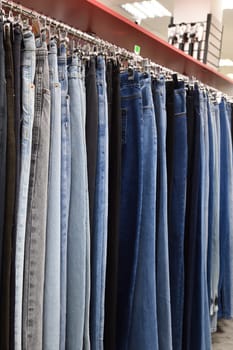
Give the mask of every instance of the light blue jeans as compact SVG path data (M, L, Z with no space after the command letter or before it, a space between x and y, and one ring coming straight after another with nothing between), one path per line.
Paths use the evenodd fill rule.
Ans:
M80 60L77 56L72 56L70 64L68 68L68 90L70 98L71 137L71 188L70 207L68 236L67 259L67 314L66 337L66 346L67 350L84 349L88 348L84 343L84 339L86 296L86 266L87 244L87 171L86 154L84 132L85 108L85 96L83 93L82 68Z
M60 216L61 207L60 202L61 180L61 88L58 79L57 56L57 46L54 40L49 43L49 51L48 55L49 67L50 91L51 95L51 109L50 144L48 190L47 230L46 245L45 275L44 294L43 329L43 350L55 350L59 349L60 333L60 232Z
M67 284L67 245L68 223L69 217L70 195L71 171L71 145L70 122L70 102L68 92L67 60L65 45L61 45L59 49L58 64L58 75L61 86L61 241L61 272L60 279L61 283L60 288L60 299L61 297L60 305L61 309L60 320L60 350L65 350L66 346L66 316Z
M158 334L159 350L172 350L171 312L170 287L169 265L168 242L168 229L167 196L167 176L166 153L166 141L167 119L165 103L166 103L166 90L164 77L153 81L152 89L154 101L158 138L158 150L157 185L157 194L156 217L156 277L157 299L157 312Z
M15 305L14 328L14 346L16 350L21 350L22 346L22 325L23 281L24 262L25 240L28 194L31 157L32 135L32 131L34 116L34 110L35 88L33 84L34 82L36 58L35 49L35 40L32 32L29 31L24 33L23 40L24 48L22 52L22 119L21 142L21 154L19 194L16 229L16 245L15 268Z
M108 117L107 108L106 75L106 70L105 61L102 56L98 56L96 74L98 97L98 135L97 158L96 180L95 193L94 218L94 229L92 233L91 254L91 309L90 322L91 330L91 348L94 350L99 350L103 349L104 321L105 284L107 247L107 236L108 192Z
M215 112L216 106L210 101L208 101L208 118L209 140L209 188L209 200L208 245L208 259L207 264L208 270L208 278L209 300L210 306L211 328L212 332L217 330L217 308L218 292L219 270L219 222L220 200L220 175L219 160L219 139L217 129Z

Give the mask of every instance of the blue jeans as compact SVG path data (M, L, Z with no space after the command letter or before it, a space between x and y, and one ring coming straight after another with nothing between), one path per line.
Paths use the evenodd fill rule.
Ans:
M220 110L220 139L221 137L220 146L220 267L219 290L219 318L228 318L233 317L233 295L232 291L233 271L233 215L232 217L233 209L233 204L232 200L233 196L233 176L232 153L232 142L229 116L231 112L231 106L223 100L222 101L219 106Z
M50 144L48 190L47 230L46 245L45 276L44 294L43 331L43 349L59 349L60 335L60 241L61 233L60 216L61 206L60 202L61 180L61 87L58 79L57 56L57 47L56 43L53 39L49 45L49 51L48 55L49 65L49 72L51 99L51 109Z
M67 259L67 313L66 336L66 348L71 350L74 349L83 349L84 334L85 312L86 284L86 253L87 245L86 241L87 233L87 223L86 219L87 211L87 201L86 197L87 189L87 174L86 170L87 166L85 151L85 145L83 121L85 117L85 97L83 94L82 81L81 62L77 56L73 56L70 64L68 68L68 82L70 101L71 135L71 188L70 207L68 236Z
M121 74L121 102L122 124L122 161L121 184L120 217L119 248L118 287L117 329L117 349L121 350L125 350L129 348L129 340L131 324L136 278L136 273L139 250L140 233L142 214L143 178L143 120L142 97L139 76L138 72L134 71L132 75L127 72Z
M22 346L22 314L23 292L23 279L24 263L25 241L27 210L29 181L31 158L32 136L32 131L34 116L34 109L35 89L34 84L36 58L35 49L35 39L33 33L29 31L24 33L23 37L24 49L22 52L22 118L21 141L21 153L20 176L17 217L16 228L15 279L15 307L14 330L14 346L16 350L21 350Z
M43 347L43 310L45 267L46 233L47 207L48 174L49 154L50 132L50 102L49 75L48 56L47 45L43 37L36 40L36 63L35 86L35 109L32 138L32 147L28 199L26 237L25 247L23 305L23 348L39 350Z
M60 238L61 246L61 274L60 279L61 283L60 290L60 295L61 299L60 304L61 309L60 320L60 350L65 350L66 332L66 306L67 274L67 245L68 223L69 216L70 196L71 170L71 151L70 116L70 105L68 91L67 63L66 48L62 44L59 49L58 64L58 71L59 81L61 85L61 240Z
M94 350L103 349L104 319L105 283L106 269L107 241L108 187L108 118L107 107L106 74L105 59L101 56L97 56L97 62L96 75L98 98L98 135L97 158L96 180L95 191L94 222L92 235L91 258L91 308L90 323L91 341L91 348Z
M208 285L209 301L211 321L211 330L216 332L217 324L217 308L218 292L219 270L219 223L220 201L220 173L219 160L220 162L219 153L219 139L217 129L215 112L217 105L215 106L212 102L208 101L208 118L209 140L209 210L208 233L208 242L207 269Z
M157 309L158 331L159 350L172 350L171 314L170 286L169 265L168 242L168 224L167 201L167 176L166 153L166 141L167 119L165 104L166 97L165 80L163 78L152 81L152 89L154 101L156 122L157 126L158 140L157 192L156 219L156 267Z
M191 193L190 198L191 204L190 208L189 229L187 233L189 240L187 266L187 282L185 298L185 306L184 339L183 349L187 349L194 350L198 349L207 350L211 350L209 307L208 299L207 276L207 252L208 230L208 214L209 192L209 143L208 122L207 99L196 85L193 93L194 103L194 149Z
M142 211L139 241L138 255L135 260L136 277L133 298L133 302L132 315L130 321L130 330L128 342L128 349L158 349L157 315L156 308L156 214L156 182L157 160L157 134L153 101L151 86L151 78L147 73L143 73L140 77L140 83L142 98L143 116L142 155L143 159L142 164L143 189L142 198Z
M173 155L171 171L172 171L170 190L170 201L168 204L168 223L169 245L169 259L171 294L171 309L172 327L173 349L181 350L182 344L183 310L184 300L184 243L185 221L186 199L187 171L187 129L186 106L184 83L180 82L178 88L174 90L174 114L172 124L173 122Z

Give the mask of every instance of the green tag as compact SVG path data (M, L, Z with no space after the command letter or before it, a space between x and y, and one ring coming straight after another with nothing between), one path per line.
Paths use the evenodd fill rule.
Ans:
M140 55L140 53L141 47L138 45L134 45L134 53L138 55Z

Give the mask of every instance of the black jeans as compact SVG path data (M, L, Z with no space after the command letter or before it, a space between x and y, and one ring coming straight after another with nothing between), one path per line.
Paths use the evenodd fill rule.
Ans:
M3 245L2 283L1 304L1 338L0 349L9 349L10 329L10 293L11 271L11 260L12 240L12 236L14 221L15 190L16 172L16 149L15 136L14 113L15 113L14 106L14 69L13 64L12 43L11 39L12 33L10 25L6 23L5 28L5 36L4 40L5 46L6 82L7 100L7 131L6 174L6 190L5 219Z
M3 24L4 23L0 22L0 195L0 253L0 280L1 282L2 266L2 249L4 230L4 224L5 202L5 191L6 169L6 153L7 131L7 108L6 93L5 70L5 50L3 40Z
M95 188L96 170L97 148L98 126L98 100L96 80L96 61L93 56L88 63L87 62L85 84L86 86L86 136L87 158L88 179L89 199L90 221L90 231L92 235L93 229L93 218L94 202Z
M118 64L111 61L107 63L107 82L108 104L109 128L109 181L108 232L107 258L106 277L105 310L104 349L113 350L116 348L116 321L117 299L117 278L118 256L118 245L119 223L120 188L121 182L121 133L122 135L121 118L120 89L120 73Z

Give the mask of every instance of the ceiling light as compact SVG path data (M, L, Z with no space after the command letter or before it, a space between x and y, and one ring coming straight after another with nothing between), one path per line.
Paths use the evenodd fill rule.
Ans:
M222 7L223 11L225 9L233 9L233 1L231 0L222 0Z
M219 62L220 67L228 67L233 66L233 61L230 59L220 59L220 64Z
M148 1L137 2L122 4L121 7L123 8L134 17L137 19L143 19L150 18L167 16L171 16L171 13L162 5L157 1L155 0L152 0Z

